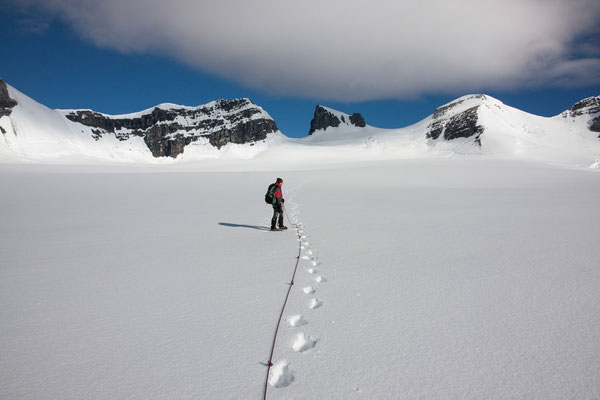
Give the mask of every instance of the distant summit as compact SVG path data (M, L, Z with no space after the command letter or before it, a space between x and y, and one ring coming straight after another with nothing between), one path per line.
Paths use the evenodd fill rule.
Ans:
M173 158L184 152L185 146L202 138L206 138L211 145L220 148L229 143L243 144L263 140L270 133L277 132L278 128L274 120L260 107L247 98L231 100L217 100L202 106L189 107L172 104L162 104L155 107L138 113L113 116L87 110L63 110L64 115L69 120L92 128L93 137L96 141L106 135L113 135L122 142L133 136L142 137L154 157L168 156Z
M432 117L432 121L427 128L426 137L435 140L441 136L444 140L451 140L459 138L466 138L473 137L475 143L481 146L480 136L486 128L478 123L478 109L484 101L488 100L487 96L481 94L473 95L465 96L443 106L437 108Z
M490 131L510 131L512 127L527 126L526 133L534 133L543 129L542 125L530 126L529 118L514 118L517 110L504 104L498 100L483 94L475 94L464 96L436 109L431 117L431 121L427 127L426 138L433 140L441 140L450 141L460 138L471 138L476 145L481 146L483 137ZM577 125L581 125L591 132L600 132L600 95L581 100L560 115L564 119L569 119ZM527 137L523 136L520 140L525 141Z
M347 114L319 105L317 105L315 110L313 119L311 120L309 134L310 135L319 130L326 130L331 127L336 128L341 125L361 127L365 127L366 125L365 121L361 114L357 113L353 113L352 115Z

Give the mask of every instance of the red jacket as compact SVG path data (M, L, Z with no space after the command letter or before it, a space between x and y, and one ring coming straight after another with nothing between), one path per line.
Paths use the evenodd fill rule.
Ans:
M283 197L282 193L281 188L282 183L275 183L270 186L275 186L273 191L274 199L274 204L279 204L283 202Z

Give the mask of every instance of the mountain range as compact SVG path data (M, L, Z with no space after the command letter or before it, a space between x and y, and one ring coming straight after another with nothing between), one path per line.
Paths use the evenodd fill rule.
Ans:
M132 114L110 115L90 110L52 110L35 101L0 79L0 161L13 162L32 161L37 162L102 160L136 162L175 161L214 158L269 158L275 160L329 158L347 160L409 158L463 154L477 154L534 159L548 162L589 163L600 157L600 96L583 99L557 116L547 117L536 116L506 105L491 96L481 94L467 95L439 107L427 118L411 126L397 129L382 129L368 125L360 113L347 114L321 105L316 106L307 137L299 139L288 138L279 129L274 119L262 108L249 99L219 100L195 107L166 103Z

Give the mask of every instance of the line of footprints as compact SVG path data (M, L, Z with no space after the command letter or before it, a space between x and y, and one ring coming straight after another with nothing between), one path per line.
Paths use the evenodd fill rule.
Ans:
M320 263L311 248L311 244L308 239L301 221L299 220L297 206L293 205L291 214L291 218L300 237L301 257L301 265L304 272L309 275L314 284L302 288L303 295L308 296L307 307L312 310L319 309L323 304L323 300L318 298L316 295L318 285L328 281L319 271L317 267L321 268ZM271 375L268 382L274 387L278 388L285 387L292 383L294 379L294 374L290 367L290 362L286 360L282 360L275 363L271 369ZM311 349L316 346L318 339L311 336L305 332L298 332L294 337L292 348L295 352L303 352ZM286 320L287 325L293 328L301 328L309 323L302 314L296 314L287 317Z

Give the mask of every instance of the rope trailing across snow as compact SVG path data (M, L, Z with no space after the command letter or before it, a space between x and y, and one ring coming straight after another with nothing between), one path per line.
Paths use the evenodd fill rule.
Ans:
M291 221L287 213L287 211L284 206L284 211L289 224L296 229L299 244L298 253L293 271L292 278L289 285L281 310L274 334L273 339L272 345L268 362L266 376L264 385L263 400L266 400L267 396L267 392L269 376L271 367L273 365L272 360L276 343L278 332L281 322L282 317L287 303L291 289L294 284L294 281L301 254L301 236L296 227Z

